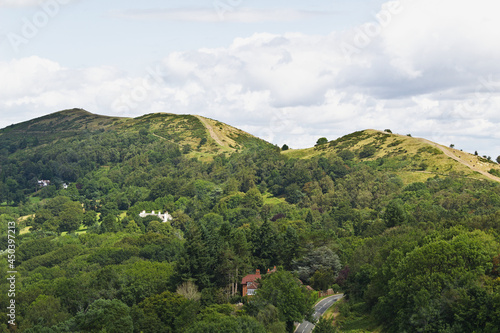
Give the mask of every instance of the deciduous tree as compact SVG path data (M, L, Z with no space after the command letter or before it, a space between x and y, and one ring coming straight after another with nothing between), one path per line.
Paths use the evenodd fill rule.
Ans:
M257 292L256 299L261 302L271 304L278 308L280 319L286 322L288 332L293 332L294 322L302 322L305 318L313 322L312 315L314 311L313 306L314 301L308 290L301 284L299 280L290 273L281 269L274 273L265 275L262 279L260 287Z

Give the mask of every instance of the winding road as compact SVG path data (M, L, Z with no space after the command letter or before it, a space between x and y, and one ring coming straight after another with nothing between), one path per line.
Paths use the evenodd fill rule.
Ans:
M339 295L334 295L326 298L322 300L315 305L315 310L314 317L317 319L323 315L334 303L343 297L343 293ZM295 332L296 333L310 333L314 329L315 325L307 321L303 321L298 327Z

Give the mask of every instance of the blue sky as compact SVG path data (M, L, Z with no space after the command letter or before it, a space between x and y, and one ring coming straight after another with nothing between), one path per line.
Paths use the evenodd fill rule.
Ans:
M16 6L4 5L0 14L0 18L3 35L2 52L2 60L35 55L53 60L65 66L93 66L106 65L123 67L128 70L141 68L141 64L153 62L172 52L228 46L235 38L249 36L258 32L281 34L288 32L300 32L308 34L327 34L335 30L346 29L361 23L370 18L371 13L377 12L383 2L378 0L332 1L317 0L307 1L260 1L238 0L154 1L92 0L14 1L4 1L4 3L17 2ZM9 44L5 32L21 32L25 18L32 22L34 17L46 3L57 3L57 13L30 43L20 45L18 51ZM237 21L245 17L249 17L249 21Z
M164 112L198 114L223 121L279 145L285 143L296 148L312 146L320 135L331 139L365 128L387 129L403 134L409 133L469 151L495 157L500 154L499 134L500 78L500 24L495 16L499 5L493 0L464 1L398 0L311 1L209 0L174 1L72 0L0 0L0 128L66 108L80 107L97 114L133 117L152 112Z

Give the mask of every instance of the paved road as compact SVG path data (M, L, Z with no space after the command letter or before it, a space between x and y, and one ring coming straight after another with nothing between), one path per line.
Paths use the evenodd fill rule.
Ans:
M315 305L315 310L314 317L317 319L325 313L328 308L332 306L335 302L343 297L342 293L341 295L335 295L325 298ZM304 321L304 322L300 324L298 328L296 329L295 333L311 333L314 328L314 324L311 323L307 321Z

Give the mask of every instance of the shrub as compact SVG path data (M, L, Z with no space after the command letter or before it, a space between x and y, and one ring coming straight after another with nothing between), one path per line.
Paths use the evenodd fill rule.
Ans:
M500 170L496 169L490 169L488 172L493 175L497 177L500 177Z
M321 137L323 138L319 138L316 143L316 146L322 145L328 143L328 139L325 137Z
M351 160L353 159L355 155L354 154L352 151L346 149L341 151L338 154L339 157L343 159L342 160L346 161Z
M373 146L365 146L359 153L359 157L362 158L368 158L372 156L376 153L376 148Z

